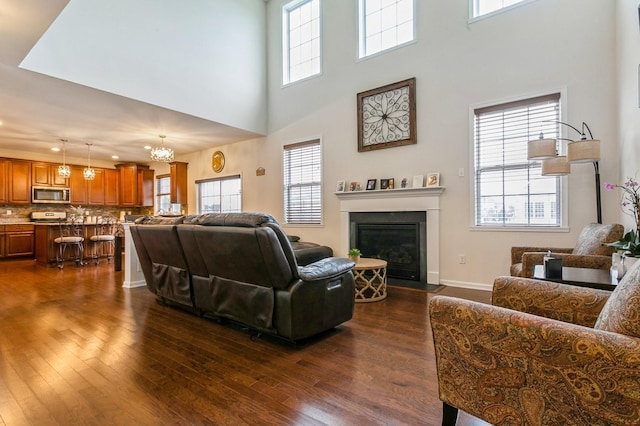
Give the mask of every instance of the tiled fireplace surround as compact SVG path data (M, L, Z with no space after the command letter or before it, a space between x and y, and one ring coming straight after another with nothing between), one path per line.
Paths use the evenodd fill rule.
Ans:
M419 211L426 212L427 223L426 232L427 257L426 261L427 269L427 284L439 284L439 247L440 197L444 190L441 186L431 188L413 188L386 190L343 192L335 193L339 200L340 212L340 252L345 256L349 248L350 212L376 212Z

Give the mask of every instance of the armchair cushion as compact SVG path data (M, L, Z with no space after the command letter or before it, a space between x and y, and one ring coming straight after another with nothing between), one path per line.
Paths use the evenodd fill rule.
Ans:
M601 312L595 327L597 329L628 335L629 336L640 337L640 261L636 261L635 263L624 276L622 280L614 291Z
M615 251L613 247L604 246L603 244L617 241L623 236L624 230L623 226L619 224L602 224L592 223L585 226L580 233L576 246L572 253L576 255L599 255L610 256Z

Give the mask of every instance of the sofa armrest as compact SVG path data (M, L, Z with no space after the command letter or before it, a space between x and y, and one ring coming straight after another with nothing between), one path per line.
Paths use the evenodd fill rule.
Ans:
M512 277L497 277L493 284L492 301L493 305L561 321L589 327L593 327L611 292L606 290L600 290L526 278Z
M522 257L525 252L534 252L546 254L550 250L556 253L571 253L573 250L573 248L564 248L542 247L520 246L511 247L511 264L522 263Z
M333 277L338 276L352 269L355 263L348 259L335 257L328 257L305 266L298 266L298 273L302 281L315 281L327 279Z
M592 425L635 424L640 422L640 403L637 398L637 391L640 380L640 365L637 361L637 355L640 351L640 339L543 318L498 307L444 296L435 296L430 302L429 307L436 357L440 400L492 424L571 424Z

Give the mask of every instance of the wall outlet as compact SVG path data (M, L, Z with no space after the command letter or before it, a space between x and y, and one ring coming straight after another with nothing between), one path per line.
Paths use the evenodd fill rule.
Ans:
M6 215L8 216L12 215L12 210L6 210Z
M466 262L466 255L462 254L460 254L459 257L459 263L461 264L465 264Z
M459 168L458 172L458 176L460 177L464 177L465 175L465 169L463 168Z

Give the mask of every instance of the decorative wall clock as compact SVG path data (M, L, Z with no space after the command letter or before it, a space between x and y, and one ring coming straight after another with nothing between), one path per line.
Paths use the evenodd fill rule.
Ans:
M217 173L221 172L224 167L225 163L225 159L224 155L221 151L217 151L213 153L211 161L211 166L213 171Z
M358 151L361 152L417 143L416 130L415 78L406 80L357 94L358 120Z

